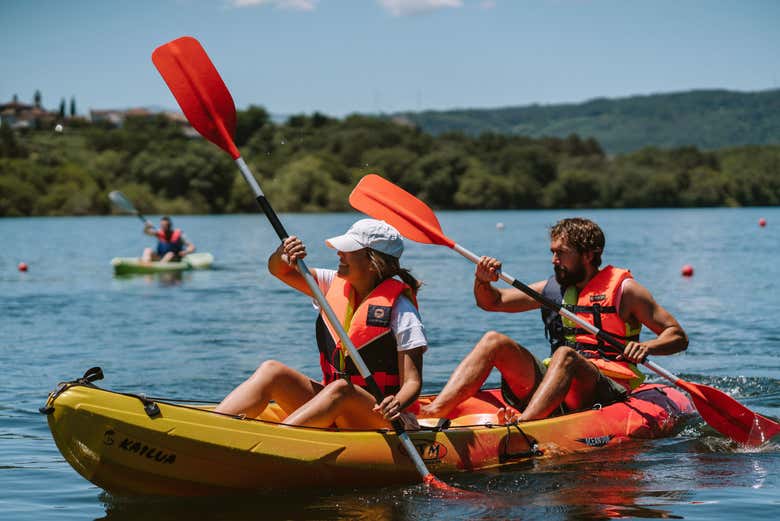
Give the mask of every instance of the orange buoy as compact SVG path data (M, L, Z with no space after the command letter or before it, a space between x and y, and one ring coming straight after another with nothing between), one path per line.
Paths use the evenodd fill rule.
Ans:
M682 276L686 277L690 277L694 274L694 270L692 266L688 264L687 264L682 267L681 272Z
M28 265L24 262L20 262L18 265L18 270L21 272L26 272L28 269Z
M767 223L766 219L762 217L762 218L759 219L758 223L760 227L765 227Z

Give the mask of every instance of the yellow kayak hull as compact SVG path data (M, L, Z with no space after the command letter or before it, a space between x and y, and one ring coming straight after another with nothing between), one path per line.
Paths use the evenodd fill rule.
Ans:
M419 483L420 477L393 431L351 431L284 426L279 423L282 412L272 404L259 419L246 419L210 412L210 406L184 405L104 390L82 381L63 384L49 396L44 411L55 442L66 460L87 480L116 495L207 495L308 488L367 487ZM439 477L454 473L492 468L528 459L590 450L617 445L630 439L666 436L675 432L694 411L688 398L674 388L663 386L644 386L626 402L557 417L514 425L497 425L495 413L500 395L496 390L484 392L464 405L461 417L452 419L449 428L426 427L408 434L431 471Z

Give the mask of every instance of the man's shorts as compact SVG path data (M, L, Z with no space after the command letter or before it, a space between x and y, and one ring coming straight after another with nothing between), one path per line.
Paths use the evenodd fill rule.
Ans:
M614 380L599 372L599 379L596 385L594 397L592 405L599 404L606 405L627 399L628 392L626 388ZM547 366L534 356L535 363L536 381L536 385L532 392L523 400L519 399L513 392L507 382L502 377L501 384L502 397L507 404L521 412L526 408L531 397L536 390L547 370ZM560 410L553 413L553 415L564 414L571 411L563 404L561 404Z

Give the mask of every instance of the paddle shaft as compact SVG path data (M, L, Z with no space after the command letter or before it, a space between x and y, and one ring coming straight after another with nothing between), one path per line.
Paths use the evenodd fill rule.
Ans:
M547 308L555 310L561 315L571 320L617 349L622 353L625 345L617 339L563 307L558 303L544 296L507 273L501 271L499 276L502 280L523 292ZM641 363L650 369L660 376L676 384L681 380L677 377L648 359ZM481 259L477 255L456 243L451 248L477 265Z
M373 376L330 305L325 298L317 282L302 259L296 261L297 268L323 311L339 337L343 346L345 346L360 375L364 378L368 390L379 404L384 397ZM285 229L243 158L239 156L235 161L242 175L250 186L258 203L282 242L290 236ZM428 478L431 474L405 430L400 420L393 420L392 425L402 443L404 448L419 472L424 478Z
M127 212L136 215L145 225L148 221L148 219L136 209L132 203L120 192L115 191L110 193L109 197L112 202L121 209Z
M136 211L135 214L144 224L147 224L149 222L148 219L139 212Z

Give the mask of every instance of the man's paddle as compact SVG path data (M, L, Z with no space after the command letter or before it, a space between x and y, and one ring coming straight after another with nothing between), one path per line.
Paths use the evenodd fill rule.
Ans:
M124 211L135 215L145 224L150 223L134 206L125 195L118 191L111 191L108 195L109 199L119 208Z
M375 174L371 174L362 178L349 197L350 204L355 208L375 218L384 220L398 229L401 234L418 242L447 246L476 264L480 258L445 235L433 211L423 202L403 189ZM780 432L780 424L754 412L724 393L712 387L685 381L652 362L645 359L643 365L689 393L702 418L716 430L740 443L748 445L759 445ZM578 324L622 352L625 346L620 341L574 314L506 273L502 272L500 278L526 294L547 308L552 309Z
M236 113L233 100L221 77L200 43L192 37L181 37L159 47L152 53L152 60L173 94L192 126L207 139L226 151L233 158L246 181L252 189L257 201L282 242L289 236L242 157L233 139L236 123ZM379 404L383 396L371 373L318 286L303 260L297 260L297 267L330 323L349 353L360 374L365 380L369 390ZM426 484L441 490L463 493L436 478L427 468L400 421L396 420L392 424L406 451Z

